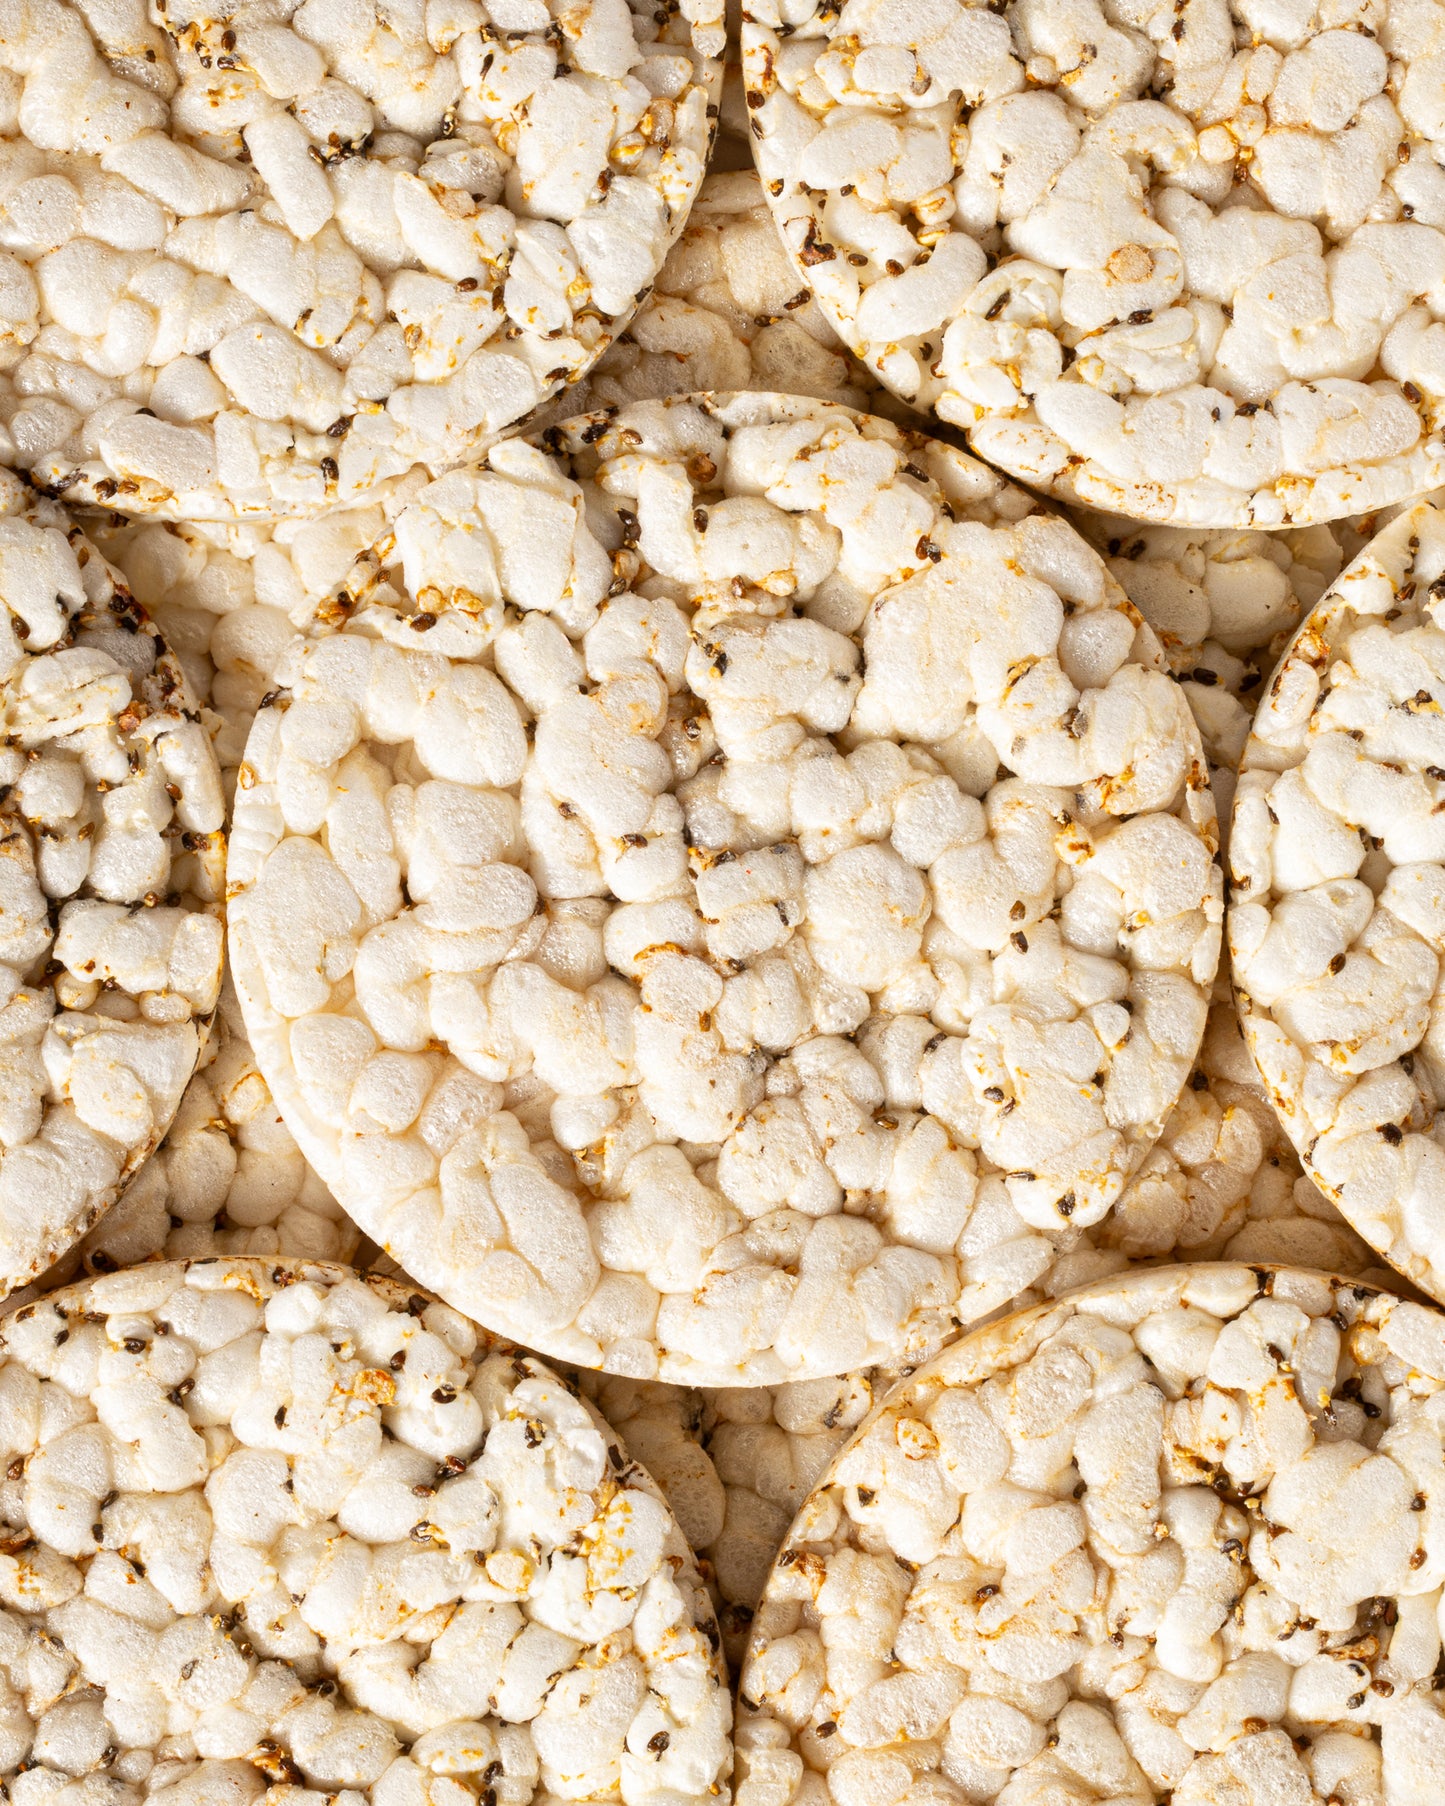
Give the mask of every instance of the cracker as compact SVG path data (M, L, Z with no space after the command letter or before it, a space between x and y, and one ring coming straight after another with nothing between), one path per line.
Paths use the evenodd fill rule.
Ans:
M1442 889L1439 800L1445 793L1445 729L1434 694L1445 666L1445 635L1435 621L1445 589L1445 513L1427 500L1399 514L1346 570L1295 634L1256 717L1234 803L1230 937L1240 1017L1266 1088L1309 1172L1359 1233L1410 1278L1437 1297L1445 1293L1445 1166L1437 1086L1445 1083L1436 1050L1442 920L1433 901Z
M1437 98L1445 29L1434 6L1373 0L1326 15L1236 0L1102 11L1090 0L984 6L949 0L752 0L742 26L744 73L757 164L794 263L847 343L904 402L963 428L978 455L1064 500L1169 525L1272 527L1333 520L1410 497L1445 477L1445 301L1445 116Z
M269 1787L309 1788L386 1805L493 1791L512 1806L537 1798L666 1801L726 1794L731 1708L712 1609L688 1548L656 1487L590 1406L533 1357L481 1334L455 1312L414 1290L320 1263L209 1259L147 1266L62 1291L5 1319L0 1380L6 1472L0 1505L8 1530L0 1587L6 1677L5 1760L13 1790L39 1801L67 1788L125 1803L176 1785L186 1800L251 1800Z
M1445 1473L1437 1406L1445 1380L1445 1335L1438 1312L1356 1283L1284 1267L1227 1265L1163 1268L1110 1280L972 1333L896 1388L839 1455L798 1514L770 1576L740 1680L739 1788L798 1803L912 1797L1076 1806L1166 1798L1193 1806L1358 1799L1399 1806L1431 1799L1445 1783L1445 1725L1434 1693L1445 1542L1439 1513Z
M343 629L300 650L255 725L240 776L231 872L233 968L256 1055L299 1145L362 1228L424 1282L564 1361L691 1383L768 1383L897 1359L1014 1293L987 1258L999 1242L1030 1239L1038 1268L1109 1209L1161 1128L1194 1058L1218 949L1213 810L1196 730L1151 635L1083 541L964 455L837 407L753 395L640 405L549 431L550 452L515 441L428 489L356 568L323 620Z
M7 0L0 40L0 456L70 500L180 521L304 516L370 499L414 469L437 475L583 374L612 342L654 280L699 188L716 121L724 37L719 0L684 0L676 7L608 0L550 10L544 0L503 0L397 11L345 0L309 0L280 14L257 4L226 12L184 0L103 11L57 0Z
M119 577L63 511L6 473L0 491L0 602L4 608L3 746L0 750L0 854L0 1296L34 1278L94 1224L161 1141L197 1063L221 984L224 800L212 746L172 650Z

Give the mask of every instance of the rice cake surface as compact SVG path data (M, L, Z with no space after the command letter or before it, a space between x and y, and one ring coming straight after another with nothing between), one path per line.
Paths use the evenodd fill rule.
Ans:
M0 748L0 1262L0 1296L35 1278L95 1223L165 1134L197 1062L221 985L224 801L215 756L175 656L120 577L63 511L7 473L0 480L0 587L4 744Z
M1221 1264L1136 1271L969 1334L892 1391L830 1466L796 1518L766 1585L740 1681L739 1785L808 1806L886 1796L1002 1802L1004 1806L1254 1806L1352 1801L1421 1806L1445 1788L1445 1721L1436 1692L1445 1537L1441 1516L1445 1320L1434 1310L1357 1283L1292 1269Z
M715 128L724 37L720 4L515 0L408 9L325 0L279 9L251 0L230 11L181 0L98 10L60 0L9 0L0 27L0 456L71 500L181 521L303 515L368 499L413 469L437 475L585 372L617 335L656 276L697 192Z
M1213 808L1196 729L1153 637L1082 539L963 454L839 407L745 394L645 404L548 429L547 450L515 440L426 490L355 570L326 618L343 628L299 651L255 725L240 778L230 874L233 966L256 1056L302 1149L363 1228L424 1283L563 1361L694 1383L774 1382L900 1358L1013 1295L987 1250L1032 1233L1046 1259L1105 1214L1159 1132L1198 1049L1219 934Z
M1445 17L1430 0L1363 0L1328 9L1233 0L1183 0L1177 7L905 0L750 0L741 30L756 163L795 266L847 343L903 401L963 428L979 456L1062 499L1162 524L1277 527L1337 519L1420 493L1445 477L1445 112L1440 103Z
M1445 512L1428 500L1400 513L1352 562L1293 637L1256 716L1236 792L1230 854L1232 885L1229 931L1236 994L1245 1033L1271 1099L1311 1175L1362 1236L1427 1292L1445 1297L1445 1123L1438 1114L1445 1084L1439 1053L1440 955L1445 942L1442 800L1445 796L1445 726L1434 691L1445 688L1445 632L1436 622L1445 588Z
M626 1806L728 1798L731 1707L712 1608L690 1552L654 1483L590 1406L532 1356L487 1337L455 1312L410 1288L317 1263L216 1259L145 1266L58 1292L0 1322L6 1546L0 1589L6 1707L0 1729L10 1791L22 1802L103 1800L130 1806L163 1791L192 1806L337 1795L350 1806L419 1806L440 1800L620 1800Z

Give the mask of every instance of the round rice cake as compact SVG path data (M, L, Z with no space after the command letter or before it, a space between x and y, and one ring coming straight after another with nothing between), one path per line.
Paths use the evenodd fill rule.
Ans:
M1445 594L1445 512L1427 500L1399 514L1353 561L1294 635L1256 716L1236 791L1230 851L1232 886L1229 932L1237 1001L1247 1041L1272 1102L1311 1176L1356 1230L1397 1268L1437 1298L1445 1295L1445 1080L1440 956L1445 947L1445 719L1433 691L1445 688L1445 634L1438 619Z
M1411 496L1445 480L1445 112L1440 102L1445 16L1430 0L1357 0L1334 9L1203 0L1153 7L911 0L751 0L741 37L756 161L793 262L849 345L902 400L963 428L979 456L1062 499L1164 524L1269 527L1331 520Z
M308 0L294 8L157 0L98 9L62 0L5 0L0 50L0 456L68 500L179 520L303 515L364 499L416 467L436 475L586 371L614 338L655 278L699 188L716 118L724 35L720 0L592 0L580 7L529 0L397 10L355 0Z
M0 1667L6 1676L0 1754L16 1806L55 1800L133 1803L177 1786L187 1806L339 1796L351 1806L415 1806L450 1799L675 1801L722 1795L731 1767L731 1706L713 1611L691 1554L660 1492L597 1413L534 1357L494 1341L447 1307L408 1288L321 1263L203 1259L146 1266L61 1291L4 1319L0 1341L3 1555L0 1559Z
M958 1342L894 1390L839 1456L798 1514L769 1579L740 1680L739 1785L800 1806L878 1798L1007 1802L1009 1806L1145 1806L1165 1798L1180 1806L1426 1805L1445 1790L1445 1719L1438 1700L1445 1481L1445 1321L1437 1311L1343 1279L1287 1268L1209 1265L1138 1271L995 1323Z
M915 1356L1018 1290L989 1259L997 1243L1030 1237L1043 1265L1108 1210L1156 1137L1193 1064L1217 959L1220 913L1213 805L1197 730L1149 629L1074 530L960 452L834 405L753 394L637 404L493 447L486 462L433 483L357 567L321 619L343 629L297 646L255 723L239 779L229 872L232 965L256 1058L300 1147L363 1230L450 1303L563 1361L690 1383L775 1383Z
M3 742L0 746L0 1297L35 1277L93 1225L164 1136L197 1063L220 988L223 956L224 801L214 752L173 652L119 577L62 509L5 472L0 478L0 582Z

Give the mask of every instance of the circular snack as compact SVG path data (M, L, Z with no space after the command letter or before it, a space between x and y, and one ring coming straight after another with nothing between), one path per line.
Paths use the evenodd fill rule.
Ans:
M0 1751L15 1806L63 1798L128 1806L162 1790L187 1806L237 1806L265 1794L272 1806L337 1794L348 1806L614 1799L628 1806L706 1799L723 1791L731 1765L729 1694L711 1602L662 1495L592 1408L533 1357L484 1336L454 1311L409 1289L329 1265L205 1259L146 1266L60 1291L4 1320L0 1371L1 1667L6 1677Z
M1445 512L1427 501L1399 514L1346 570L1298 630L1269 686L1245 751L1235 800L1230 855L1233 885L1229 932L1237 1000L1249 1046L1276 1110L1311 1175L1357 1231L1399 1269L1436 1297L1445 1296L1445 1020L1440 968L1445 936L1445 714L1434 692L1445 694Z
M1220 937L1213 806L1196 728L1147 627L1074 530L960 452L834 405L750 393L647 403L548 429L549 452L516 439L428 488L356 569L328 616L347 630L299 646L254 727L240 775L229 873L233 967L256 1057L300 1146L366 1233L461 1310L576 1365L695 1383L769 1383L900 1359L1009 1298L1027 1278L990 1264L995 1244L1031 1237L1038 1268L1106 1212L1160 1130L1197 1050Z
M0 31L0 457L72 500L183 521L305 514L360 499L417 466L437 474L583 373L609 344L656 276L700 185L717 109L723 9L712 0L593 0L581 7L517 0L400 9L357 0L216 9L194 0L99 9L61 0L5 0Z
M1445 114L1440 98L1445 29L1439 7L1410 0L1369 0L1337 10L1198 0L1151 8L918 0L751 0L741 38L755 157L793 262L849 345L901 399L966 429L974 450L1001 468L1064 499L1161 523L1264 527L1330 520L1421 492L1445 476Z
M999 1801L1001 1806L1323 1806L1327 1801L1426 1806L1445 1791L1445 1718L1439 1706L1440 1591L1445 1575L1445 1469L1440 1408L1445 1399L1445 1321L1436 1311L1346 1280L1285 1268L1218 1265L1139 1271L1005 1319L965 1337L887 1396L800 1511L770 1576L740 1680L739 1791L806 1806L867 1800Z
M38 1275L95 1222L163 1137L194 1069L221 983L224 803L215 757L173 653L115 572L56 504L41 500L10 474L0 476L0 620L3 743L0 747L0 1297Z

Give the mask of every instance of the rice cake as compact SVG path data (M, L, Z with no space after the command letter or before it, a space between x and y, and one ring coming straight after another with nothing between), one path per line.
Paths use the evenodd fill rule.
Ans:
M1005 1801L1008 1806L1147 1806L1164 1797L1181 1806L1315 1806L1341 1800L1423 1806L1445 1787L1445 1723L1435 1694L1445 1547L1440 1399L1445 1382L1445 1319L1436 1311L1353 1282L1284 1268L1220 1265L1138 1271L998 1322L965 1338L894 1390L834 1461L797 1516L769 1579L740 1681L739 1786L804 1806L882 1797Z
M252 0L230 11L184 0L96 10L62 0L6 0L0 45L0 457L71 501L182 521L307 515L368 500L413 469L437 475L584 373L615 338L655 278L697 192L715 128L724 38L720 0L593 0L566 8L525 0L401 10L345 0L310 0L281 12Z
M1158 1133L1192 1066L1218 952L1213 809L1197 731L1151 633L1077 534L959 452L835 406L747 394L645 404L548 429L547 450L514 440L423 492L320 616L340 629L297 652L254 728L240 777L230 869L233 969L258 1061L301 1148L361 1227L423 1283L562 1361L689 1383L770 1383L904 1358L1013 1295L989 1250L1031 1237L1039 1269L1108 1211Z
M0 478L0 604L4 608L3 743L0 759L0 1297L37 1276L94 1224L161 1141L195 1068L221 984L224 800L212 745L165 639L118 576L62 510L5 472Z
M1437 887L1445 733L1433 695L1435 667L1445 668L1445 634L1435 620L1445 588L1445 512L1427 500L1399 514L1346 570L1298 630L1269 686L1246 749L1234 808L1230 940L1240 1017L1267 1090L1311 1175L1363 1237L1428 1293L1445 1295L1445 1166L1436 1047L1442 926L1430 903Z
M164 1790L192 1806L339 1794L348 1806L419 1806L449 1798L618 1800L627 1806L728 1797L731 1707L712 1608L692 1557L657 1488L590 1406L533 1357L488 1338L450 1309L410 1289L317 1263L208 1260L151 1265L61 1291L0 1324L6 1550L0 1565L0 1663L6 1678L0 1735L10 1791L22 1801L106 1800L126 1806Z
M1265 528L1332 520L1410 497L1445 479L1445 114L1440 103L1445 17L1429 0L1362 0L1326 11L1243 0L1182 0L1176 7L946 0L749 0L741 37L756 161L794 265L846 342L904 402L962 428L980 457L1063 500L1167 525Z

